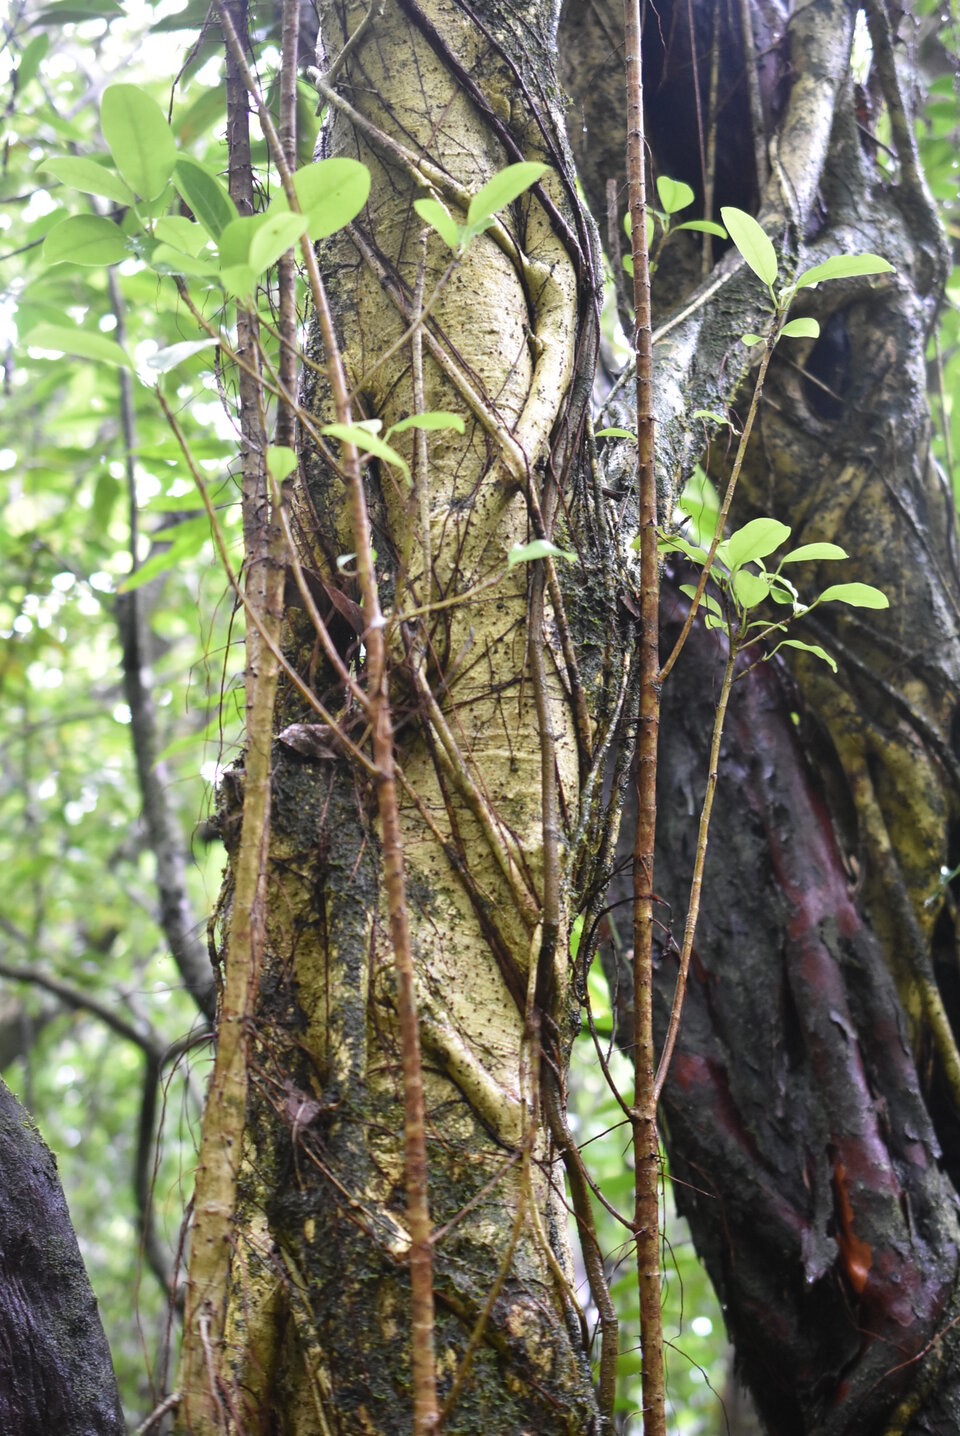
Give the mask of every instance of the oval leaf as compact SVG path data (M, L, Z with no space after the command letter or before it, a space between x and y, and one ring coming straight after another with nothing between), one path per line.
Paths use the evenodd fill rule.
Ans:
M163 112L155 100L136 85L119 84L106 88L101 104L101 128L118 170L133 191L148 201L158 198L172 174L177 157L174 138Z
M885 609L889 607L889 601L885 593L872 585L856 582L832 585L820 594L817 602L841 602L850 606L874 609Z
M266 460L268 471L275 482L282 483L297 467L298 460L295 451L288 446L268 446L266 452Z
M745 609L750 609L757 606L767 598L770 592L771 580L770 575L760 574L755 574L746 570L740 569L733 575L732 586L734 594L739 604Z
M774 652L783 647L790 647L808 652L818 657L829 666L836 674L838 665L831 655L818 645L809 644L797 639L785 639L779 644Z
M294 174L294 184L300 209L309 219L308 236L314 241L328 236L343 228L357 216L366 204L371 184L370 172L364 164L349 158L331 158L307 165Z
M200 164L188 156L178 155L173 172L173 182L178 192L205 231L217 241L226 227L237 218L236 208L224 186Z
M785 542L791 531L788 526L772 518L762 517L749 522L718 546L718 556L732 571L745 563L766 557Z
M358 425L350 425L335 423L321 427L321 434L337 438L398 468L409 478L409 468L402 456L369 430Z
M725 240L729 237L726 230L720 225L714 222L705 220L694 220L681 223L674 227L679 230L685 230L709 234Z
M693 203L695 197L693 189L687 184L661 175L656 182L657 191L664 211L666 215L671 215L688 207Z
M198 353L217 345L218 339L209 338L201 341L186 341L162 348L147 358L146 364L160 373L165 373Z
M288 250L296 243L307 228L308 218L305 214L292 214L288 211L276 213L272 210L263 215L255 217L255 228L250 243L248 263L257 275L263 274Z
M622 438L637 442L637 435L631 431L624 428L614 427L609 427L595 432L595 439L608 438Z
M835 560L848 558L847 552L839 545L828 542L817 542L801 546L787 554L782 560L782 564L810 561Z
M24 337L26 344L128 369L133 367L130 359L124 351L115 341L96 331L49 324L39 324Z
M464 240L464 234L444 206L436 200L427 198L414 201L414 209L421 219L433 229L452 251L456 252Z
M410 429L430 431L451 430L464 435L465 427L463 419L455 413L444 411L434 411L410 416L389 428L388 435L401 433Z
M101 196L128 207L135 201L133 193L118 175L93 159L65 156L57 156L40 166L41 172L48 172L63 183L83 193Z
M802 273L795 282L796 289L815 285L823 281L893 272L893 266L886 260L874 254L850 255L834 256L822 263Z
M518 564L534 561L550 556L561 557L570 562L577 562L577 557L576 553L561 549L550 541L545 539L536 539L524 545L514 544L508 554L508 567L512 568Z
M780 332L781 336L799 338L817 338L820 333L820 326L817 320L811 317L802 317L786 322Z
M45 263L49 265L65 262L86 266L108 266L119 262L128 257L129 251L123 235L117 225L102 216L82 215L67 218L50 230L44 242L42 254Z
M723 222L733 243L753 272L768 286L772 286L777 279L778 269L776 254L773 244L756 219L742 210L728 206L721 209Z
M480 225L515 200L547 172L548 166L537 162L519 162L508 166L492 177L471 200L466 221L470 227Z

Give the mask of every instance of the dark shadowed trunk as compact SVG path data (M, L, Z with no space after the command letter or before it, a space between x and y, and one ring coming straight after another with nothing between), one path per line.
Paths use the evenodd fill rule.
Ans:
M0 1402L0 1430L10 1436L119 1436L125 1429L107 1343L64 1200L54 1160L22 1106L0 1082Z

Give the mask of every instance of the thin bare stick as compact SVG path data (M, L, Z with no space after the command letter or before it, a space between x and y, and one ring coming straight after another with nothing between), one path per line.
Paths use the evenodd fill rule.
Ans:
M634 1229L643 1357L642 1392L645 1436L666 1436L663 1339L660 1290L659 1157L654 1077L653 998L653 893L660 680L659 665L659 568L654 437L652 323L647 226L645 155L639 0L625 0L625 44L627 71L627 158L634 275L634 291L641 580L639 641L641 684L637 758L637 824L633 856L634 936L634 1048L635 1088L632 1118L634 1159Z
M701 900L703 876L709 836L709 830L719 771L720 748L737 655L737 645L730 641L719 698L715 712L710 755L710 764L699 824L696 852L679 966L668 1029L658 1065L655 1084L655 1099L659 1101L677 1039Z

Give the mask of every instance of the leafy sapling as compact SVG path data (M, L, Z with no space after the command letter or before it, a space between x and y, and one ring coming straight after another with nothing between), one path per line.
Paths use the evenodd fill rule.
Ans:
M649 264L651 276L655 272L664 248L671 234L681 231L691 231L712 235L722 239L727 239L727 233L721 225L709 220L689 220L678 223L673 223L673 216L690 207L695 197L693 189L686 183L661 175L655 182L662 209L649 208L647 212L647 247L650 255ZM622 261L624 270L632 277L633 273L633 260L631 255L625 255ZM628 211L624 219L624 229L629 239L632 234L632 217Z

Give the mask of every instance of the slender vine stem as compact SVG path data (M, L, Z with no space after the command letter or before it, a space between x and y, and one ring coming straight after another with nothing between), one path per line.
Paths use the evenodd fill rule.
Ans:
M659 639L659 559L657 545L657 504L654 442L652 320L648 250L640 11L639 0L624 0L627 74L627 163L633 252L640 537L641 594L640 643L641 689L636 765L638 814L633 856L634 937L634 1047L635 1087L632 1119L635 1174L634 1225L643 1361L642 1385L645 1436L665 1436L665 1381L660 1286L659 1158L654 1077L653 997L653 896L657 758L660 702Z

